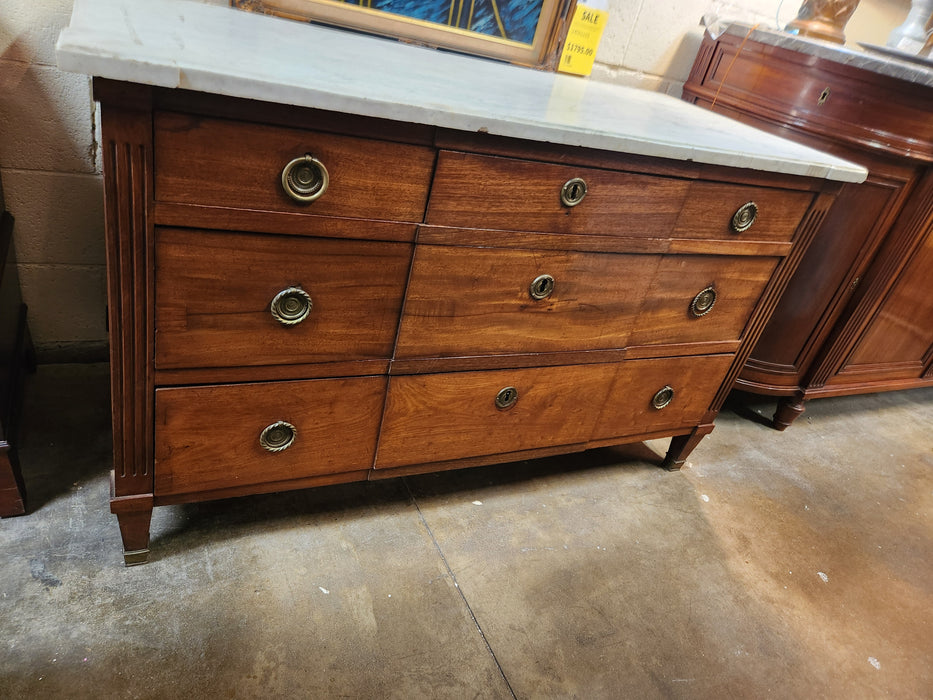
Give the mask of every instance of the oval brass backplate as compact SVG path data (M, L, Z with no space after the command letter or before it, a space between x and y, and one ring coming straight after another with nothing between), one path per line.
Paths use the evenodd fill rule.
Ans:
M529 293L532 298L536 300L542 300L547 298L553 293L555 281L553 277L547 274L543 274L535 278L531 283L529 287Z
M518 396L517 388L509 386L502 389L498 392L495 400L495 404L498 409L503 410L511 408L517 402Z
M291 446L296 438L297 432L296 428L291 424L285 421L276 421L262 430L259 441L262 448L270 452L279 452L284 450Z
M329 174L327 169L321 161L309 154L289 161L283 169L281 177L282 185L287 195L295 201L304 204L310 203L321 197L329 186Z
M697 294L692 301L690 305L690 311L693 316L698 318L707 314L713 307L717 298L717 293L713 286L709 286Z
M560 200L563 205L569 207L574 207L581 203L587 193L587 183L581 178L573 178L562 185L560 196Z
M313 305L310 295L300 287L289 287L279 292L273 299L270 305L270 311L275 320L284 325L289 326L300 323L308 317Z
M660 410L670 404L674 397L674 391L672 387L668 385L659 390L654 396L652 400L652 405L655 409Z
M731 227L734 232L739 233L746 231L754 224L757 218L759 210L758 205L752 201L741 206L734 214L731 221Z

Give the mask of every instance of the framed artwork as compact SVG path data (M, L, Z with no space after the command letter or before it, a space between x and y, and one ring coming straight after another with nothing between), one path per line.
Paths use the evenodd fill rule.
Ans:
M296 19L314 21L483 56L496 58L524 65L552 68L556 65L560 43L575 0L355 0L348 2L337 0L231 0L231 5L246 10Z

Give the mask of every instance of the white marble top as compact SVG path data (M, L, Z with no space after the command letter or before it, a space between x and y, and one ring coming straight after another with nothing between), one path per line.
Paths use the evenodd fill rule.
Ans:
M863 181L867 173L862 167L760 131L666 95L408 45L393 40L376 38L187 0L76 0L70 25L62 32L56 49L61 69L108 78L276 102L457 129L635 154L855 182Z
M757 28L753 29L748 25L741 23L733 23L725 30L729 34L742 37L749 36L750 40L790 50L899 79L923 86L933 87L933 60L929 66L916 62L921 59L900 58L890 54L884 55L881 51L892 51L886 47L878 47L874 50L865 45L866 50L853 50L842 45L807 37L802 37L771 29Z

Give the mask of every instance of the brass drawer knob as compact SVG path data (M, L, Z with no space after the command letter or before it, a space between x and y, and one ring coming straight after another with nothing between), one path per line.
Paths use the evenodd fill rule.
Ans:
M713 286L709 286L701 291L695 296L690 305L690 313L697 318L704 316L713 308L717 298L717 293Z
M270 311L275 320L284 325L289 326L297 324L305 320L309 315L313 305L310 295L299 287L289 287L279 292L273 299L270 305Z
M746 231L754 224L757 218L759 210L758 205L752 201L741 206L734 214L731 221L731 227L734 232L739 233Z
M509 386L504 388L499 391L495 399L495 404L498 409L503 410L511 408L517 402L518 396L517 388Z
M287 195L297 202L306 204L314 201L323 195L329 185L329 174L323 163L309 154L307 154L289 162L283 169L281 177L282 185Z
M552 275L544 274L535 278L531 283L529 289L530 296L536 300L542 300L547 298L553 293L555 281Z
M587 193L587 183L581 178L573 178L562 185L560 196L560 200L563 205L569 207L573 207L581 203Z
M262 448L270 452L280 452L291 446L296 438L297 432L296 428L291 424L285 421L277 421L263 429L260 435L259 441Z
M674 397L674 391L672 387L668 385L659 390L654 396L652 400L652 405L655 409L660 410L670 404Z

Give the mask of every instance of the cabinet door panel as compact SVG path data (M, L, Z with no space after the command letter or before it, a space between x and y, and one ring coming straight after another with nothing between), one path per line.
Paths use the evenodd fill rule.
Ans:
M933 232L931 232L886 297L866 331L861 337L840 373L850 374L862 371L873 373L884 372L887 378L920 378L929 359L933 342L933 252Z

